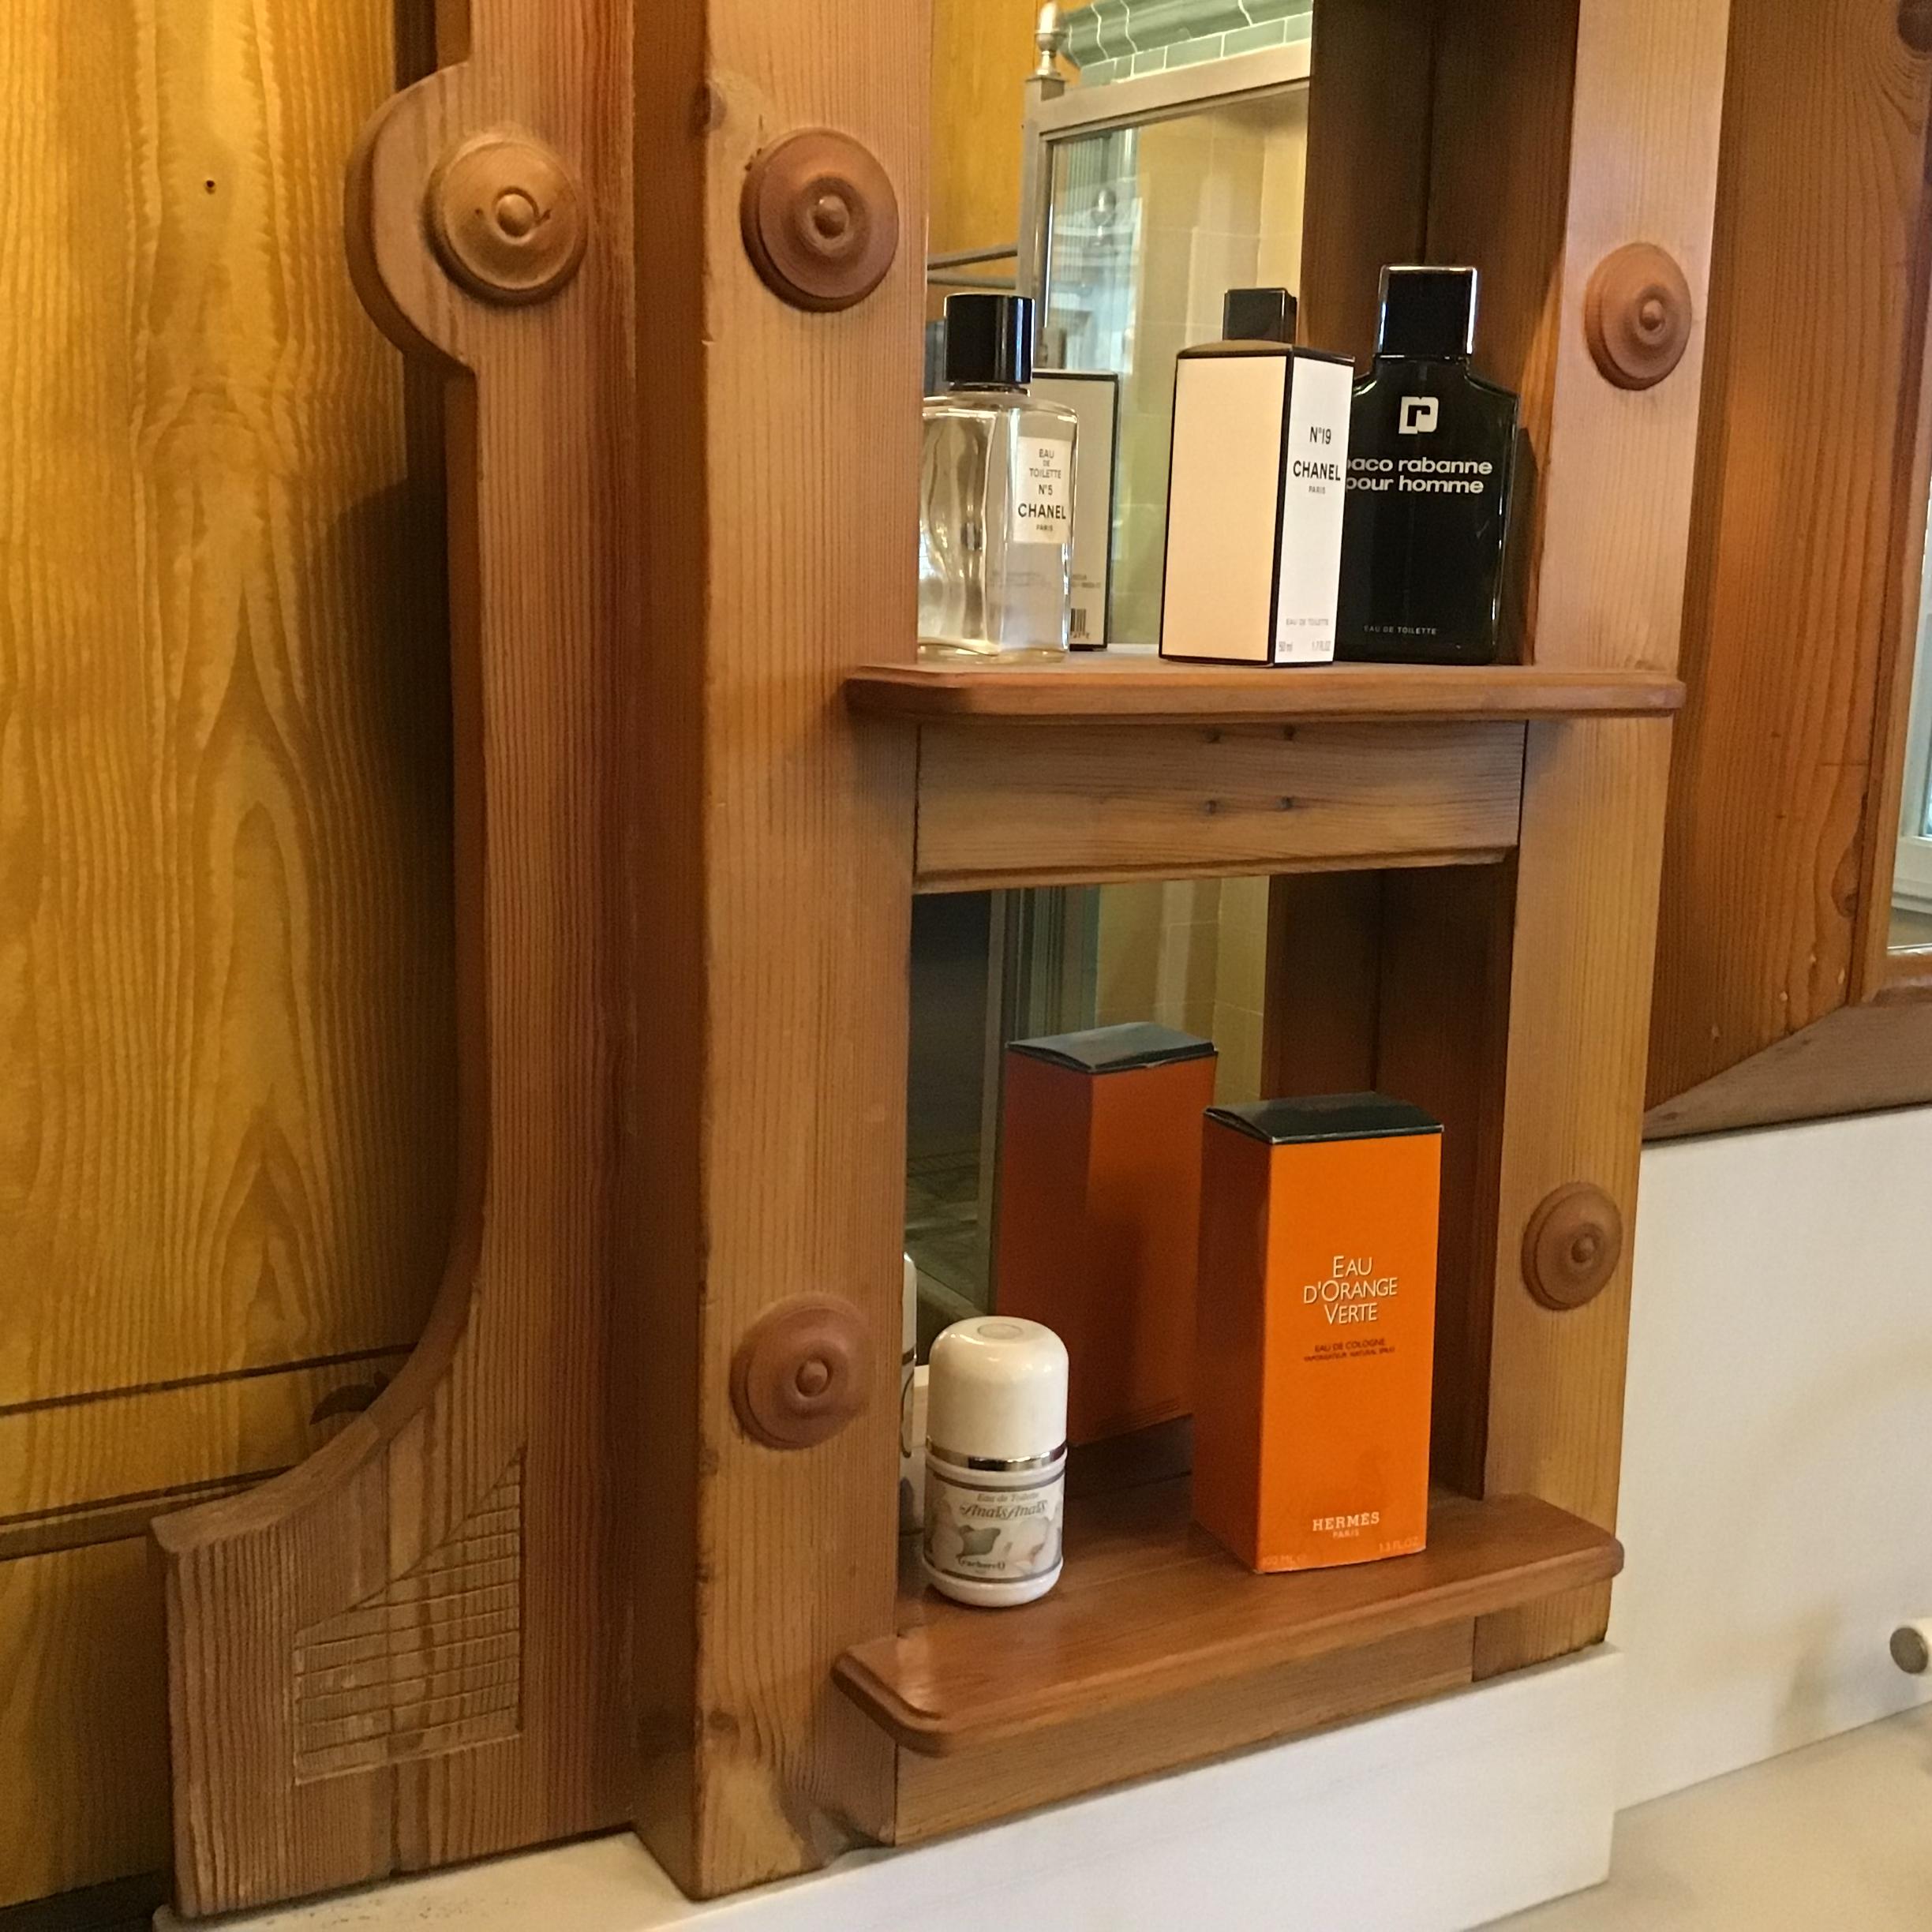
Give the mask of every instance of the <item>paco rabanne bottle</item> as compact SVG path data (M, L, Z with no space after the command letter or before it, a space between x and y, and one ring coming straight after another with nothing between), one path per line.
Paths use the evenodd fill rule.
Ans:
M952 295L945 303L946 391L925 401L921 485L919 624L922 656L1057 655L1068 648L1076 419L1072 410L1028 395L1032 373L1032 303L1028 297L979 293Z
M1368 373L1354 389L1337 654L1340 660L1474 665L1491 663L1497 655L1504 551L1518 412L1516 395L1473 374L1470 365L1476 318L1477 271L1469 268L1391 267L1383 271L1377 350Z

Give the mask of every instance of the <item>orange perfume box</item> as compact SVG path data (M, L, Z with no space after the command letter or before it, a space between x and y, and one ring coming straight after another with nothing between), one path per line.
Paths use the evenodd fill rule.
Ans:
M1426 1541L1441 1126L1421 1109L1372 1093L1210 1108L1204 1124L1193 1490L1195 1519L1253 1570L1274 1572L1346 1564L1421 1551Z
M1211 1042L1155 1024L1131 1024L1016 1043L1008 1047L1004 1065L996 1296L998 1310L1040 1321L1059 1334L1069 1351L1069 1440L1079 1444L1185 1415L1192 1403L1202 1114L1212 1099L1217 1058Z

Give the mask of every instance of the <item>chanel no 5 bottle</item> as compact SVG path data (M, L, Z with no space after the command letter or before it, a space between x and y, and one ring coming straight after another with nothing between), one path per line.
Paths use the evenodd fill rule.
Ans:
M1471 373L1478 276L1473 268L1391 267L1382 271L1378 347L1369 371L1354 388L1336 656L1342 660L1458 664L1488 664L1496 657L1503 552L1518 410L1515 395Z
M949 296L945 305L947 391L925 402L922 467L919 620L922 655L1058 654L1068 647L1076 418L1071 409L1031 397L1032 305L1030 298L993 293Z

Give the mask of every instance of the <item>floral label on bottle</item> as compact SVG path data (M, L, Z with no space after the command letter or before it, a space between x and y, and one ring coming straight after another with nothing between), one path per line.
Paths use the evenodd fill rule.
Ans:
M1061 1561L1064 1491L1063 1465L1032 1487L992 1488L975 1485L966 1474L957 1477L928 1462L925 1503L924 1553L928 1567L935 1571L986 1583L1020 1583L1050 1575Z
M1072 443L1066 441L1022 436L1015 438L1011 537L1014 542L1069 544L1073 526Z

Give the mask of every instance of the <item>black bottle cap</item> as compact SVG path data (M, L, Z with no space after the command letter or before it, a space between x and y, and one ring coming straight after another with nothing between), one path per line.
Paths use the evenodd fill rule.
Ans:
M1230 288L1224 295L1222 336L1226 340L1264 340L1291 345L1295 342L1297 309L1297 298L1284 288L1276 287Z
M1009 387L1026 385L1032 376L1033 303L1031 298L1009 294L973 292L952 294L945 300L945 376L949 387Z
M1381 271L1378 354L1425 359L1447 359L1466 357L1473 348L1478 275L1473 268L1392 266Z

